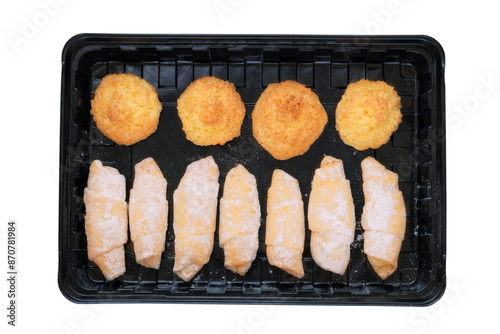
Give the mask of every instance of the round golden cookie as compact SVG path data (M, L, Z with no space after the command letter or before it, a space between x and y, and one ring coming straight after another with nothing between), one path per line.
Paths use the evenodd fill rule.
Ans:
M181 95L177 102L178 113L182 123L184 131L188 140L199 146L218 145L222 145L240 135L240 130L245 114L245 107L235 87L232 83L213 77L203 77L191 83Z
M295 81L290 80L283 82L270 84L260 96L252 113L253 135L260 145L265 149L275 158L279 160L285 160L305 153L321 134L328 120L327 114L318 97L311 89Z
M401 100L394 88L383 81L372 81L363 79L355 83L349 84L336 109L336 128L340 136L344 143L353 147L358 150L364 150L370 148L375 149L387 143L393 133L398 127L402 119L401 108Z
M158 98L157 93L153 86L141 78L133 74L108 74L102 80L95 92L95 96L91 103L91 113L98 129L106 136L118 144L123 145L131 145L146 138L156 131L162 109L162 105Z

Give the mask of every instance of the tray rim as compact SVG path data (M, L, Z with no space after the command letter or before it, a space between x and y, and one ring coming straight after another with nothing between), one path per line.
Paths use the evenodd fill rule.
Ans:
M333 44L338 44L338 40L344 42L349 41L353 44L361 45L390 40L394 42L419 42L424 46L430 49L439 61L437 70L442 70L444 80L445 57L445 53L441 44L433 36L422 34L396 35L360 35L346 34L342 35L318 34L159 34L117 33L79 33L67 40L63 47L61 55L63 67L68 56L74 54L89 41L96 40L93 42L112 42L112 40L127 40L136 43L150 43L154 40L158 45L166 41L176 39L188 41L198 40L211 41L216 39L222 41L250 40L261 41L267 40L268 41L276 40L283 41L287 40L292 41L329 41Z
M446 289L446 138L445 95L445 53L443 48L437 40L428 35L331 35L289 34L159 34L95 33L81 33L73 36L65 43L62 52L60 128L59 179L59 212L58 287L63 296L73 303L102 303L106 304L119 303L155 303L250 304L301 305L317 305L346 306L350 305L369 306L429 306L437 302L443 295ZM244 45L248 40L263 41L330 41L332 46L341 42L352 41L353 45L359 45L377 43L411 43L426 47L431 54L437 59L435 64L439 100L435 103L441 107L441 112L438 119L443 125L439 128L444 139L437 147L443 159L438 159L439 191L440 202L438 222L438 227L442 244L438 250L442 251L438 276L441 280L436 281L429 293L419 298L407 301L379 300L373 297L355 296L348 298L342 297L342 302L334 302L335 298L324 299L320 296L313 298L278 296L265 297L259 296L245 297L231 297L218 295L208 296L168 296L141 294L134 295L92 294L85 294L77 290L72 282L68 278L68 270L62 260L63 256L63 239L66 240L67 226L64 222L65 215L63 206L66 191L65 187L64 170L65 147L64 143L68 141L64 132L65 112L70 106L66 104L69 93L64 85L71 76L71 63L77 53L92 43L117 43L127 41L135 43L152 44L159 44L172 39L189 42L195 40L228 42L229 41L243 40ZM112 298L102 298L109 295Z

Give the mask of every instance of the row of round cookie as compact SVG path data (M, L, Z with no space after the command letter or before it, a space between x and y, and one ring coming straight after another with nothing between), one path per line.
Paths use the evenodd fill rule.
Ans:
M283 160L304 154L322 133L329 118L318 97L311 89L295 81L288 81L270 84L260 96L252 113L252 124L253 134L258 143L276 159ZM104 135L121 145L131 145L146 138L156 131L162 107L154 87L134 74L109 74L103 78L96 90L92 105L91 113L98 128ZM246 111L243 102L233 83L213 77L203 77L191 83L178 99L177 109L187 139L199 146L222 145L240 135L240 131ZM387 142L402 120L401 110L401 100L394 88L382 81L371 81L363 79L348 86L336 109L336 127L342 140L347 144L359 150L380 147Z

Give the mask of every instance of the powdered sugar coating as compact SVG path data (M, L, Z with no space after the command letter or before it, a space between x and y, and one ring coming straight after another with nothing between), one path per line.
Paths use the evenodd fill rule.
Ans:
M406 227L406 211L402 194L399 190L398 185L398 175L388 170L373 158L369 157L362 160L363 182L363 189L365 197L365 204L362 215L361 224L365 231L364 240L364 251L377 274L384 280L395 271L397 267L397 262Z
M299 278L303 277L304 273L302 261L302 253L304 249L305 233L305 223L303 203L299 185L297 180L282 170L275 170L273 174L271 186L268 192L266 227L266 235L265 239L267 256L270 264L274 265Z
M354 239L355 220L354 215L354 206L349 182L345 177L342 161L329 156L325 156L319 169L316 170L313 180L308 209L308 220L311 231L311 254L316 263L324 269L340 274L344 273L349 262L350 252L350 246Z
M191 280L201 267L208 262L212 251L216 220L219 172L218 167L213 158L210 156L194 162L189 165L174 194L174 220L173 225L175 237L175 255L174 272L185 281Z
M134 250L137 262L145 266L158 269L160 265L161 255L165 248L165 243L167 227L168 211L168 203L166 198L167 182L155 161L151 158L147 158L135 165L135 173L133 187L130 191L129 206L129 221L131 238L134 243Z
M250 267L251 263L255 258L258 247L258 230L260 226L260 206L258 196L256 178L241 165L239 165L228 172L224 186L224 194L220 201L219 244L224 249L225 259L225 267L243 276Z
M125 178L114 168L108 166L104 166L100 160L94 160L90 167L89 177L87 186L84 190L84 201L86 209L85 222L85 227L87 239L88 256L90 260L95 262L101 270L108 281L122 275L125 271L125 262L123 245L127 242L128 237L127 232L127 204L125 200Z

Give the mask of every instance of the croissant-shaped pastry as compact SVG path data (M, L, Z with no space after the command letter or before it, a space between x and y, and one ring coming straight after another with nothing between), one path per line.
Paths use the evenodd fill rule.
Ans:
M189 165L177 188L174 193L174 217L173 225L175 237L175 253L174 272L185 281L191 280L198 271L208 262L213 249L214 237L216 226L217 205L219 170L213 158L210 156L194 162Z
M403 197L398 187L398 174L388 170L381 164L371 157L367 157L362 162L363 191L365 198L365 203L361 220L361 224L364 230L364 252L373 268L380 278L385 279L393 273L397 267L397 262L406 227L406 212Z
M326 155L322 160L320 168L315 171L308 207L308 222L311 233L310 248L313 259L323 269L342 275L344 274L350 259L350 246L354 239L355 220L353 200L349 182L345 177L342 161Z
M155 161L151 158L146 158L135 165L135 175L132 189L130 190L129 205L129 217L130 235L133 242L135 255L137 263L150 268L159 269L161 260L161 255L165 248L168 214L168 203L166 199L167 182Z
M305 226L304 209L299 184L297 180L282 170L274 170L271 185L268 191L267 206L266 231L265 240L267 257L270 264L278 267L290 274L298 278L302 278L304 274L302 259L302 254L304 249L305 235Z
M225 180L223 196L220 201L219 242L220 246L224 249L225 267L240 275L245 275L256 257L258 246L258 232L260 225L260 206L258 197L257 186L255 177L240 164L229 171Z
M127 204L125 200L126 196L126 184L125 177L119 173L117 169L107 166L103 166L101 161L96 160L91 163L87 187L84 190L84 203L86 208L85 221L85 225L88 247L88 256L90 260L96 263L108 281L112 280L122 275L125 271L125 258L124 245L127 241L128 237L127 232Z

